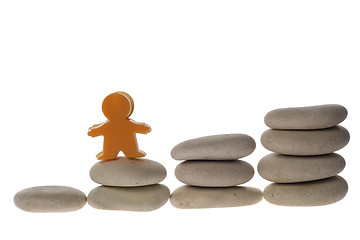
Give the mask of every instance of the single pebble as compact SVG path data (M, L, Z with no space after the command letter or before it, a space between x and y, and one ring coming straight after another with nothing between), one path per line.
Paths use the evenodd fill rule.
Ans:
M318 155L331 153L340 149L347 145L350 139L349 132L345 128L340 126L330 128L318 130L275 130L271 129L267 130L262 134L261 138L261 142L264 147L269 150L273 152L281 154L296 155Z
M344 198L348 190L348 186L346 180L339 176L334 176L326 179L308 182L298 183L274 183L267 186L264 191L264 198L269 202L273 204L284 206L319 206L331 204L339 201Z
M224 134L222 135L217 135L202 137L185 141L177 145L172 149L171 154L172 158L176 160L233 160L241 158L249 155L255 150L256 144L253 138L247 135L243 134Z
M262 200L262 193L259 189L251 187L237 187L215 188L209 188L189 186L185 185L178 188L171 194L170 201L173 206L177 208L184 209L214 208L236 207L252 205L257 203Z
M339 124L346 119L347 115L347 109L341 105L333 104L326 105L322 105L306 107L284 108L271 111L266 115L264 121L267 126L273 129L307 129L305 130L314 129L320 129L333 127Z
M82 192L76 189L71 187L61 186L38 186L34 187L28 188L18 192L14 197L14 202L17 207L25 211L30 212L69 212L78 210L85 206L87 200L86 195Z
M108 186L116 186L129 187L150 185L158 183L165 179L167 173L165 167L159 163L151 160L140 158L133 159L129 159L124 157L120 157L114 160L110 160L102 161L97 163L91 168L90 172L90 176L93 181L100 184Z
M289 183L309 181L322 179L334 176L341 172L345 166L345 161L343 157L338 154L334 153L324 155L310 156L295 156L276 154L272 153L262 158L258 164L257 169L259 173L263 178L276 183Z
M224 161L206 161L202 160L198 161L195 160L191 161L185 161L181 163L176 167L175 171L175 175L178 180L186 184L195 186L210 187L225 187L234 186L245 183L251 180L254 175L254 170L252 166L248 163L244 161L240 160Z
M142 212L151 211L155 210L163 206L168 200L170 196L170 191L165 185L159 184L154 185L137 187L115 187L101 186L97 187L90 192L88 196L88 201L89 205L96 209L111 210L134 211Z

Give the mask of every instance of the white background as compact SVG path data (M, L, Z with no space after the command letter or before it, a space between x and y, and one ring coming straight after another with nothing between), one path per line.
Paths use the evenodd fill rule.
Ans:
M0 4L0 22L1 186L0 211L2 239L261 239L359 239L358 223L359 207L359 123L360 119L358 82L360 78L360 1L255 1L200 1L194 0L168 1L75 1L30 1L2 0ZM151 124L153 131L147 135L138 135L139 147L147 153L147 158L158 161L168 169L168 176L163 182L172 192L182 184L176 180L173 172L179 162L171 159L170 152L173 146L186 139L221 133L244 133L252 136L258 144L255 152L244 159L256 168L258 161L269 152L260 145L260 136L266 127L262 119L268 111L276 108L335 103L344 105L348 110L349 116L342 124L351 134L350 144L338 152L347 160L347 166L341 174L349 183L349 192L343 200L335 204L321 207L279 207L264 201L252 206L236 208L195 210L181 210L173 208L169 202L159 210L146 213L96 210L87 205L77 212L56 214L38 214L23 212L14 206L13 197L16 192L28 187L43 185L62 185L75 187L86 193L97 186L88 175L89 169L97 162L95 155L102 149L102 138L87 137L87 128L106 119L100 110L103 97L115 91L126 91L135 99L135 109L131 119ZM257 174L246 185L264 189L269 183Z

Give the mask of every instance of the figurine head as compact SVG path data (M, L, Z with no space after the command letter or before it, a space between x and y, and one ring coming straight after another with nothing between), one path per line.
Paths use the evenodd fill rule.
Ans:
M132 97L128 94L124 92L116 92L107 96L104 100L102 104L102 110L104 114L109 120L124 119L128 117L132 114L134 107L134 103Z

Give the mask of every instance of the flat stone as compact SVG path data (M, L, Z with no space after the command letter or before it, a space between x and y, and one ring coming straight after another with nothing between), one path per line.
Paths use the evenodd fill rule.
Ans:
M215 135L203 137L198 138L185 141L177 145L172 149L171 154L172 158L176 160L233 160L241 158L249 155L255 150L256 144L253 138L247 135L243 134L225 134L221 135Z
M90 192L88 196L88 201L89 205L96 209L109 210L136 211L139 212L153 211L163 206L168 200L170 196L170 191L165 185L159 184L154 185L137 187L115 187L101 186L97 187Z
M284 108L271 111L266 115L264 121L267 126L273 129L320 129L333 127L339 124L346 119L347 115L347 109L341 105L333 104L329 104L327 105L322 105L306 107Z
M14 197L14 202L17 207L25 211L30 212L69 212L78 210L82 208L86 203L86 195L81 191L71 187L61 186L39 186L35 187L31 187L18 192Z
M273 204L284 206L318 206L331 204L337 202L345 197L346 193L347 195L348 187L347 182L342 177L338 176L334 176L326 179L308 182L298 183L273 183L267 186L264 191L264 198L269 202Z
M195 160L191 161L185 161L181 163L176 167L175 171L175 175L178 180L186 184L195 186L210 187L225 187L234 186L245 183L251 180L254 175L254 170L252 166L248 163L244 161L240 160L224 161L210 161L200 160L198 161Z
M124 157L120 157L114 160L110 160L102 161L97 163L91 168L90 172L90 176L93 181L100 184L108 186L116 186L129 187L150 185L158 183L165 179L167 173L165 167L159 163L154 161L142 158L130 159Z
M171 194L170 201L173 206L177 208L184 209L214 208L236 207L252 205L257 203L262 200L262 193L259 189L251 187L237 187L215 188L209 188L189 186L185 185L178 188Z
M335 153L323 155L311 156L295 156L276 154L272 153L262 158L258 164L257 169L259 173L263 178L276 183L291 183L309 181L322 179L334 176L341 172L345 166L345 161L343 157Z
M318 130L275 130L271 129L267 130L262 134L261 138L261 142L264 147L269 150L273 152L281 154L296 155L318 155L331 153L340 149L347 145L350 139L349 132L345 128L340 126L330 128Z

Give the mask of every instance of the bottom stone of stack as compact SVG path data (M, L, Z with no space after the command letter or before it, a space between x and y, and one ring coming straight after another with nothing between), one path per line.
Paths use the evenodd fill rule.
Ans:
M170 191L165 185L159 184L154 185L135 187L117 187L101 186L97 187L90 192L88 196L88 204L94 208L106 210L136 211L141 212L152 211L158 209L164 205L168 200L170 196Z
M296 183L273 183L267 186L264 191L264 198L269 202L276 205L285 206L319 206L331 204L339 201L344 198L348 190L348 186L346 180L339 176L335 176L329 178L315 181Z
M257 203L262 200L262 194L261 190L251 187L213 187L209 188L205 187L199 187L184 185L175 190L171 195L170 200L171 203L174 207L182 209L190 209L211 208L215 208L236 207L252 205Z

